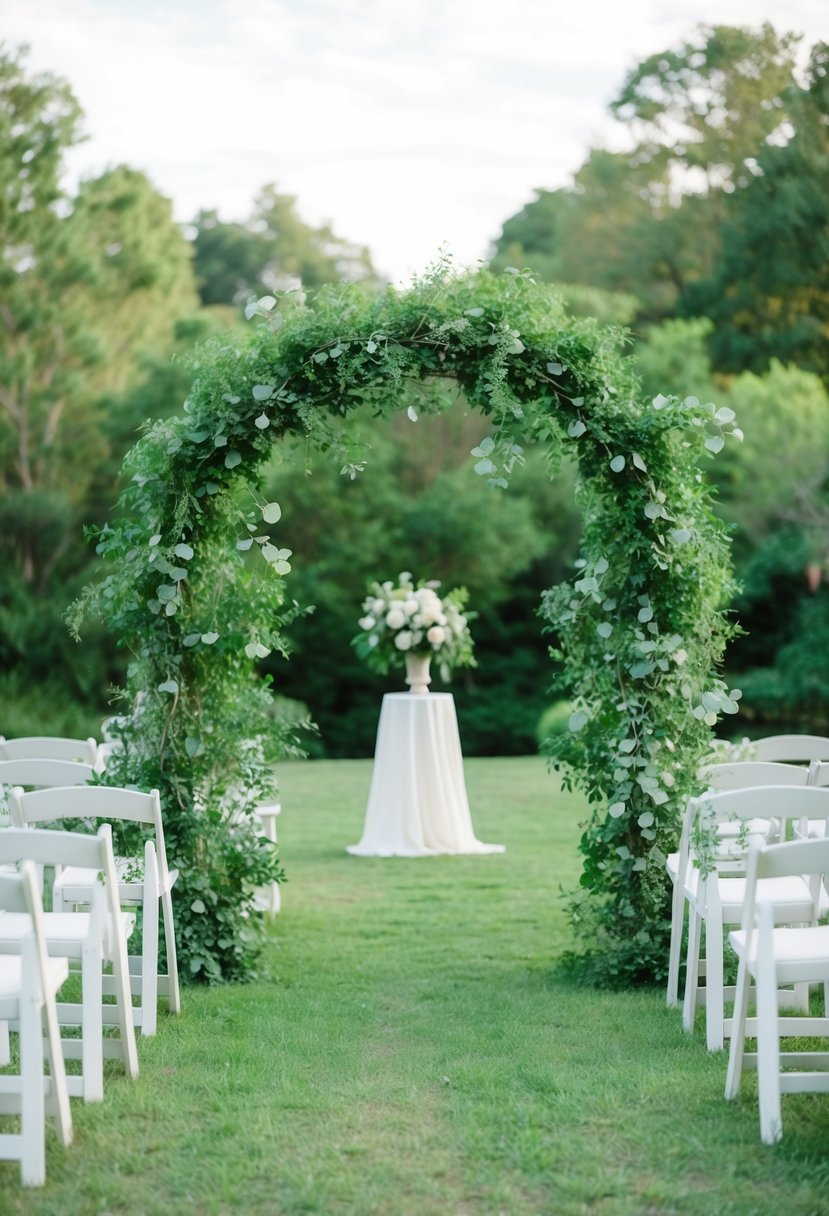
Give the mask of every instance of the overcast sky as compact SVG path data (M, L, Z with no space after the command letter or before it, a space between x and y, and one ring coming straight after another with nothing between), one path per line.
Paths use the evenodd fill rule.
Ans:
M217 208L224 219L244 219L260 186L273 180L282 192L296 195L301 216L314 224L329 221L340 236L369 245L377 268L399 283L425 268L444 245L462 266L485 257L504 220L531 199L535 188L568 185L591 144L615 140L606 108L629 70L649 53L679 45L701 22L756 26L766 22L804 34L805 45L829 38L829 0L589 0L339 0L0 0L4 40L31 44L30 69L51 70L69 80L84 109L89 140L72 155L72 172L89 176L121 161L146 171L157 188L173 200L177 220L189 221L200 208Z

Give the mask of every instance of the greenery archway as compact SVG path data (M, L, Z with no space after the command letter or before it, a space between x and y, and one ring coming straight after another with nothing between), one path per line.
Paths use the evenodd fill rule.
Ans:
M253 673L255 659L285 648L284 627L297 609L286 597L291 553L279 529L280 507L261 498L261 469L275 441L296 432L332 453L351 476L360 468L332 419L367 401L383 415L399 409L442 409L448 380L487 415L492 426L473 453L476 472L503 490L528 441L548 446L552 471L562 450L576 454L584 525L582 554L574 580L545 592L540 612L553 639L560 684L576 705L567 734L550 747L553 761L594 806L582 838L583 874L571 907L601 981L630 982L658 975L666 955L667 903L663 855L675 843L678 815L719 714L738 708L716 673L730 628L721 611L731 586L727 542L698 465L735 433L733 412L675 396L640 402L620 332L567 317L555 292L526 274L454 274L444 266L407 289L376 294L352 285L323 291L308 305L294 296L264 298L248 310L258 323L246 343L213 341L193 361L193 386L180 417L153 425L128 456L120 517L96 537L107 572L73 609L75 626L89 610L99 613L131 656L127 690L130 709L119 729L125 748L110 777L161 788L174 864L181 869L175 904L181 953L193 977L221 981L251 974L258 948L257 918L250 915L254 887L278 875L279 862L253 829L252 807L271 791L271 760L288 742L271 715L272 693Z

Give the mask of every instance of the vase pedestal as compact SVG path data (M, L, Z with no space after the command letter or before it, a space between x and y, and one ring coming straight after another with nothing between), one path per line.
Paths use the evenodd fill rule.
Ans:
M406 682L409 686L409 694L423 695L428 693L431 680L430 675L431 655L405 654Z

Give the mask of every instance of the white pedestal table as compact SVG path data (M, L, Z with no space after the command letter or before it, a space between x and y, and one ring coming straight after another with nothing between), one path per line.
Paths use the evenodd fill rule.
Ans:
M407 692L386 694L382 702L369 797L361 842L346 849L357 856L422 856L440 854L472 854L504 852L504 846L481 843L474 834L465 785L462 756L453 696L447 693L412 694Z

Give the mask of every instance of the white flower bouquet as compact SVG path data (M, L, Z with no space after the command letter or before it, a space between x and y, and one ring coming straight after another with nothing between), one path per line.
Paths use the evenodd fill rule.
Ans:
M454 668L475 665L469 621L475 615L464 611L469 592L464 588L458 588L439 596L436 589L440 584L433 581L414 585L410 572L401 572L397 586L391 581L372 583L362 606L363 616L359 619L360 632L352 642L359 655L374 669L385 674L397 659L408 653L435 657L438 661L441 680L448 681Z

